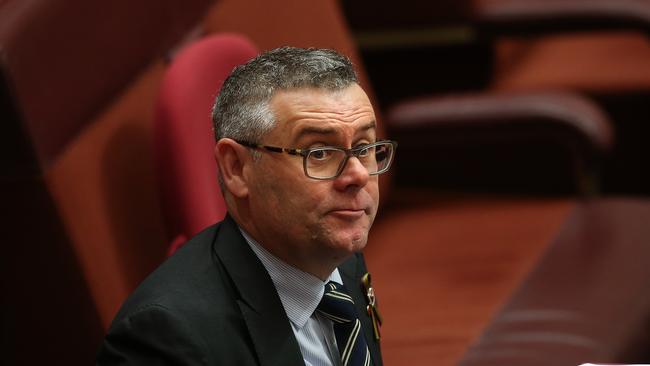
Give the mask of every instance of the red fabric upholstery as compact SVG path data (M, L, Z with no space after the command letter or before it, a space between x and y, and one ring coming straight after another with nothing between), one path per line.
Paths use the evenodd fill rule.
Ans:
M164 215L167 223L169 243L173 243L172 252L185 241L209 225L223 218L227 210L217 183L217 167L213 156L214 140L211 124L211 109L218 91L224 80L234 67L249 60L257 54L256 48L245 38L232 34L209 36L192 44L178 53L165 75L157 102L155 122L155 149L162 196Z

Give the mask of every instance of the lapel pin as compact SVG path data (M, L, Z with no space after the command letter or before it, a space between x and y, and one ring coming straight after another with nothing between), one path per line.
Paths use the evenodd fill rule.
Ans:
M362 282L368 304L366 308L369 316L370 316L373 326L373 330L376 340L380 340L380 328L382 323L382 319L377 307L377 305L375 293L371 283L371 277L369 273L366 273L362 278Z

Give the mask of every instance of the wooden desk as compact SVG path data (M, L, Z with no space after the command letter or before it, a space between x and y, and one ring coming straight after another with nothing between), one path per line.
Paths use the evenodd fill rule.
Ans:
M601 199L577 205L557 236L533 270L465 355L459 365L465 366L514 365L526 366L546 364L573 366L586 362L607 364L618 363L648 363L650 358L650 267L647 262L650 257L650 199Z
M417 202L403 199L388 206L373 228L366 254L384 320L382 331L382 351L385 365L454 365L534 265L544 250L553 240L575 203L565 200L522 199L510 198L476 198L441 200L437 199L423 200L419 196Z

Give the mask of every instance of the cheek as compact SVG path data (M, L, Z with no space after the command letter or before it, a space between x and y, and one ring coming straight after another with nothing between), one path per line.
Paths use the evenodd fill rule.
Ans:
M379 201L380 196L378 183L375 179L375 181L369 182L364 188L365 192L366 191L370 198L374 203L375 209L377 208Z
M277 221L292 222L300 221L305 217L312 215L317 209L318 204L323 198L316 189L300 178L276 175L267 175L268 178L258 184L256 188L258 197L264 201L265 210L269 216L268 219Z

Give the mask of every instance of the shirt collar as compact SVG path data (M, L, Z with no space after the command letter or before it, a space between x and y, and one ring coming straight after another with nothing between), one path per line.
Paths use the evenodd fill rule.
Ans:
M321 300L324 292L324 286L328 281L333 281L339 284L343 284L337 267L329 277L327 281L323 281L316 277L292 266L284 262L269 252L258 243L243 230L240 228L241 233L253 251L263 264L270 276L274 284L289 320L299 329L303 327L314 312Z

